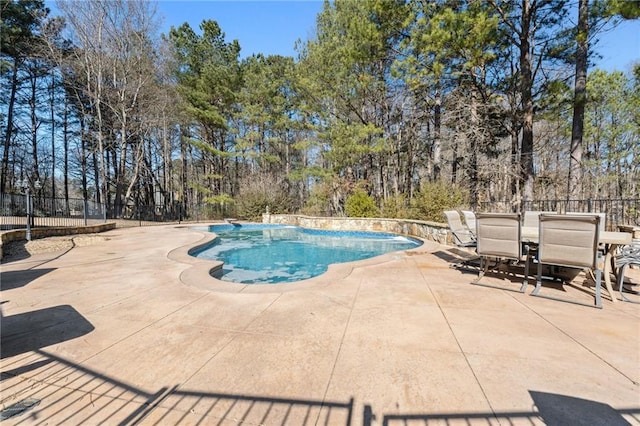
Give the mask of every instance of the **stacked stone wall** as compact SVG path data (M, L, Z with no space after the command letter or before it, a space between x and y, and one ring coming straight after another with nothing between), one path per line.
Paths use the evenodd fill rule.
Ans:
M31 228L31 238L35 239L56 236L97 233L107 231L116 228L116 224L112 222L93 225L70 227L53 227ZM14 241L26 240L26 229L18 229L2 232L0 235L0 258L2 258L2 245Z
M415 237L448 245L453 245L453 237L447 224L426 221L403 219L371 218L327 217L314 217L298 215L264 214L262 218L263 223L296 225L306 228L331 230L384 232L393 233Z

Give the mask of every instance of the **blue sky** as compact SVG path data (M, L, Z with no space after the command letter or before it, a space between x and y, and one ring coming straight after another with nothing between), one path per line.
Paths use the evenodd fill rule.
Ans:
M161 31L166 33L171 26L178 26L187 21L194 30L199 31L199 24L206 19L216 20L225 33L227 42L237 38L242 49L241 56L246 57L254 53L273 54L296 57L294 44L297 39L306 40L313 36L316 16L322 9L324 1L318 0L159 0L158 5L158 12L165 19ZM640 20L624 22L613 30L599 35L600 42L595 46L595 51L603 57L596 60L596 67L608 70L630 71L632 62L640 60Z
M304 41L314 36L316 15L322 10L323 0L157 0L157 11L162 21L161 32L167 33L171 26L179 26L186 22L198 33L201 21L208 19L217 21L224 32L226 41L237 39L241 47L241 54L243 58L256 53L271 55L296 56L294 45L299 38ZM632 63L640 61L640 20L624 22L613 30L598 35L599 42L593 49L603 58L595 59L595 66L609 71L616 70L630 72ZM55 13L55 1L46 0L46 4Z
M631 21L624 21L614 29L599 35L599 41L595 47L595 51L603 57L596 62L596 66L608 71L617 70L626 72L631 70L631 65L635 62L640 62L640 20L635 20Z
M210 0L159 0L158 5L158 13L165 19L161 31L166 34L171 26L177 27L186 22L198 33L201 21L209 19L217 22L225 34L225 40L230 41L237 39L241 47L241 56L246 57L256 53L271 55L296 56L294 45L297 39L306 40L313 36L317 14L322 10L323 2L316 0L284 0L280 1L270 0L251 1L243 0L228 1Z

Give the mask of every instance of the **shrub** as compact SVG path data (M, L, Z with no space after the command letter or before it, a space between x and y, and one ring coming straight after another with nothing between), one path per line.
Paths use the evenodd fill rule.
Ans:
M302 214L312 216L329 216L331 211L331 200L329 187L326 184L318 183L312 187L311 192L300 212Z
M345 202L345 211L348 217L377 217L380 215L374 199L361 189L355 189L347 198Z
M209 219L221 219L230 215L228 214L235 215L235 202L231 196L224 194L215 196L209 196L204 198L203 203L200 207L198 212L194 212L197 218L198 217Z
M465 200L467 197L466 193L457 188L453 188L451 184L441 181L436 182L430 182L422 185L421 189L412 202L411 206L412 210L412 216L417 219L439 222L444 222L443 212L466 204Z
M235 200L238 218L253 221L261 221L262 214L266 212L268 206L270 213L277 214L290 213L293 203L286 190L287 184L281 181L277 181L273 178L268 176L254 176L250 179L246 179L241 182L240 191Z
M406 219L411 218L411 212L408 205L406 196L402 194L396 196L390 197L384 201L381 209L382 217L389 218L397 218Z

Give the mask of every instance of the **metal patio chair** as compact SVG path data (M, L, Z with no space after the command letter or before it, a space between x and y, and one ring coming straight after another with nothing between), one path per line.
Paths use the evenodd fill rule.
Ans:
M556 212L550 211L525 211L523 218L523 227L533 227L538 228L539 216L542 214L557 214Z
M618 256L616 256L617 276L620 296L622 301L634 303L640 303L640 300L632 300L625 296L623 292L624 288L624 279L626 270L628 266L633 265L640 266L640 240L635 240L633 244L623 248Z
M475 238L476 236L476 216L474 212L469 210L461 210L460 212L464 218L465 224L467 228Z
M566 212L567 215L586 216L597 216L600 218L599 225L599 232L601 233L606 231L605 226L606 228L606 213L597 212L599 213L591 212Z
M600 217L596 215L554 215L543 214L539 215L539 229L538 262L536 286L531 295L537 296L541 290L542 280L542 264L582 269L590 269L594 272L595 282L595 306L602 309L601 294L601 278L602 272L599 266L601 255L598 246L600 227Z
M476 240L474 236L462 223L460 216L458 212L454 210L444 211L444 214L447 220L448 225L454 237L455 244L460 247L476 247Z
M480 269L479 276L471 283L480 285L480 281L488 271L490 267L490 259L496 259L496 266L504 264L504 261L512 261L521 262L524 251L525 257L525 265L524 278L519 292L525 292L528 283L529 267L528 245L523 247L521 240L521 229L520 214L516 213L478 213L476 216L476 232L477 244L476 249L477 253L480 257Z

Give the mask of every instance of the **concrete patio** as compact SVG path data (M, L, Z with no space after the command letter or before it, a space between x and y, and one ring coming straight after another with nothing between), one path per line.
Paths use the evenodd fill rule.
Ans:
M458 249L428 242L418 249L332 267L325 275L296 284L250 286L220 282L206 275L210 264L188 257L186 251L211 236L188 227L172 225L111 230L103 234L107 239L96 244L2 263L2 322L1 397L3 414L14 404L35 405L2 424L18 424L269 425L532 425L597 425L640 424L640 305L612 302L604 292L604 310L594 309L592 293L573 286L544 285L542 293L585 304L580 305L541 298L519 293L520 279L490 275L483 282L496 288L471 285L475 272L454 266L461 259Z

